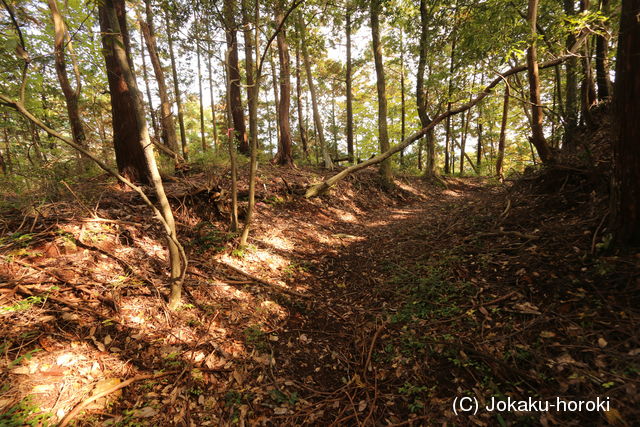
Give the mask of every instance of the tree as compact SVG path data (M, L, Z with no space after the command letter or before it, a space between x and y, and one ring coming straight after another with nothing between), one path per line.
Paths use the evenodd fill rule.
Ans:
M153 13L151 0L145 0L145 5L146 21L141 18L139 21L140 28L144 38L156 79L160 101L160 113L161 135L162 142L175 153L179 153L179 148L177 142L175 124L167 89L164 73L158 52L154 25L153 20Z
M121 23L126 21L126 15L124 5L124 0L105 0L99 7L101 26L107 31L103 31L103 42L110 55L111 65L117 65L120 76L127 85L135 127L137 131L135 144L143 153L143 158L160 207L158 212L162 219L165 226L169 253L171 293L169 299L169 308L174 309L180 304L182 285L187 265L187 260L183 249L177 239L174 217L163 187L162 181L156 164L154 152L147 128L143 102L137 87L135 75L130 64L130 60L124 38L125 31L120 28Z
M128 53L130 49L130 41L126 22L125 5L124 0L110 0L99 8L99 18L101 31L103 35L102 40L110 96L113 132L113 140L117 166L119 173L132 182L149 183L151 178L151 172L139 139L141 131L139 127L141 123L136 120L134 101L136 88L130 87L121 65L116 56L116 48L121 40L127 61L126 65L130 67L131 59ZM118 22L118 43L114 41L114 35L113 25L109 20L109 13L115 14Z
M318 103L318 98L312 74L310 57L307 45L307 41L305 27L301 14L299 14L297 23L298 27L298 31L302 48L304 64L312 105L314 124L317 138L322 154L325 169L333 169L333 163L331 159L325 138L323 125Z
M384 68L382 54L382 45L380 39L380 25L379 18L381 11L381 0L372 0L370 6L370 20L372 35L372 43L376 74L376 82L378 105L378 135L380 152L383 153L389 150L390 145L388 136L387 117L387 109L386 88ZM381 162L379 171L384 181L388 184L392 179L392 175L390 159L387 159Z
M72 54L73 66L75 75L76 85L75 89L71 87L66 69L65 50L65 45L72 46L66 26L57 6L56 0L47 0L51 13L54 26L54 49L55 67L58 79L66 101L67 112L74 142L83 147L86 139L83 122L80 116L79 99L82 84L77 64L75 60L75 55Z
M173 45L171 22L168 9L165 13L165 25L167 32L172 74L174 89L175 102L176 102L180 132L181 144L183 159L188 160L188 153L185 127L184 120L184 115L182 106L181 93L178 79L176 63Z
M238 57L237 27L236 18L237 9L236 0L224 0L223 5L223 13L226 41L229 52L228 64L227 64L230 83L230 105L233 122L234 131L239 151L243 154L249 155L249 147L242 103L241 86L241 78Z
M424 80L427 63L428 47L428 35L429 13L427 7L427 0L420 0L420 15L421 21L419 47L419 59L416 80L416 96L417 110L421 125L423 128L428 126L432 120L427 111L428 107L428 98ZM436 175L435 142L435 134L433 129L426 134L427 160L424 172L426 177L432 177ZM421 167L421 160L419 155L419 167Z
M611 188L611 226L615 242L622 246L640 246L640 125L640 104L638 100L640 96L640 40L640 0L623 0L618 43L614 102L619 132L617 139L613 141L613 166L614 170Z
M536 148L541 160L546 163L551 162L553 158L551 150L544 136L543 127L543 107L541 103L540 88L539 69L537 57L537 18L538 0L529 0L527 18L530 28L530 44L527 50L527 61L528 67L527 71L528 75L530 92L530 99L532 111L532 133L531 142Z
M503 103L502 119L501 123L501 127L498 146L498 151L496 161L496 175L501 181L504 179L503 170L503 165L505 146L508 117L510 94L510 86L508 81L506 81L505 85Z
M274 160L278 164L284 166L293 166L292 139L290 125L290 111L291 83L290 60L286 35L286 31L283 27L277 34L276 38L280 68L280 74L279 78L280 86L280 96L278 114L278 120L280 131L280 137L278 145L278 151ZM276 7L275 14L275 22L279 25L283 23L285 19L282 1L279 0Z
M577 127L578 114L577 99L577 60L575 56L567 60L565 64L566 75L565 100L565 107L563 148L571 150L575 148L574 134ZM563 0L564 12L569 17L575 14L575 0ZM571 33L567 36L566 43L566 48L571 49L576 42L575 34Z
M350 163L354 163L354 149L353 114L352 72L351 41L352 21L351 23L352 13L349 5L347 5L346 16L346 74L345 78L346 84L346 134L348 158Z

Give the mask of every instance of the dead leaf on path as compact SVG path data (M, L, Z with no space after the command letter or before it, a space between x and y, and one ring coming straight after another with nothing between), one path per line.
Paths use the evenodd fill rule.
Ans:
M540 315L541 313L539 310L539 308L532 304L528 302L523 302L525 303L518 303L513 306L518 312L525 314L529 314Z

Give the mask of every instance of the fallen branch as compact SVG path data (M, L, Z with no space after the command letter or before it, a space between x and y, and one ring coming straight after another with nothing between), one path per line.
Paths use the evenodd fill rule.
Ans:
M150 379L155 379L176 373L174 370L170 372L166 372L154 374L139 375L124 381L112 387L85 400L78 405L62 419L58 426L59 427L64 427L70 423L83 409L96 400L108 395L125 387L135 382Z
M514 237L521 238L529 240L536 240L540 238L540 236L529 234L527 234L515 231L504 231L500 230L502 231L492 232L478 233L467 237L463 240L469 240L473 238L488 237L512 236Z
M491 93L493 88L510 76L521 72L527 70L527 65L519 65L501 73L474 98L468 102L457 107L444 112L433 119L430 124L406 138L405 140L391 148L385 152L377 155L364 162L351 166L345 169L321 183L309 187L305 195L306 199L318 196L324 193L339 181L350 174L379 163L385 160L395 154L403 150L424 136L428 131L447 118L454 115L465 111L476 105ZM552 67L557 65L572 57L576 57L574 52L583 44L586 35L579 39L568 54L545 62L539 65L540 69Z
M274 289L284 293L303 298L310 298L310 296L306 294L301 293L279 286L253 275L239 268L234 266L227 263L223 263L224 266L236 272L237 273L249 278L253 281Z

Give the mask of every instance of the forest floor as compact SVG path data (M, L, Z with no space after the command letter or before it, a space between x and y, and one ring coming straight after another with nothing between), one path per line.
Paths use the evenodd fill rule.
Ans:
M0 425L22 425L28 420L71 421L81 425L575 425L634 425L640 417L640 256L609 251L603 181L581 170L560 169L533 174L504 185L477 178L447 178L443 187L414 178L397 178L394 190L382 191L375 173L365 171L343 181L326 196L309 200L300 197L302 187L319 179L319 171L304 168L285 170L266 165L260 169L256 226L246 250L233 249L238 235L227 232L226 170L216 169L172 180L166 185L191 262L185 285L184 306L172 313L164 303L167 290L166 253L159 228L136 196L100 179L84 182L58 201L24 209L4 208L0 246L0 415ZM491 412L482 408L498 398L580 401L609 399L608 411ZM481 409L475 414L454 414L452 407L455 397L477 397ZM240 191L246 194L246 177L242 176Z

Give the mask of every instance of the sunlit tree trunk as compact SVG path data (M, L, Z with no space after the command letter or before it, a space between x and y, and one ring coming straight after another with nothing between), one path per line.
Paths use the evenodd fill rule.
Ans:
M66 26L57 6L56 0L48 0L48 4L50 9L54 26L54 59L57 76L66 102L67 112L71 128L73 140L79 145L84 146L86 142L86 137L80 113L79 103L79 99L81 88L81 81L77 72L76 75L76 88L73 89L69 80L66 68L65 51L66 42L70 42ZM82 163L87 163L83 159Z
M302 143L303 154L306 160L309 156L307 138L305 126L303 109L302 96L302 91L300 55L300 49L299 44L296 47L296 84L297 106L298 126L301 145Z
M173 214L166 195L156 163L153 149L148 132L142 100L137 87L135 75L131 65L124 36L126 32L119 26L124 22L126 17L123 0L104 0L99 7L99 11L104 34L109 35L103 37L103 42L110 53L105 54L119 67L119 75L126 84L130 101L132 116L131 120L136 124L136 135L135 144L143 153L143 159L149 172L149 180L153 185L160 208L160 212L166 224L168 237L169 259L171 270L171 292L168 306L174 310L180 303L182 287L183 273L186 268L186 258L178 243Z
M116 43L111 43L111 37L103 36L102 41L107 73L111 103L113 134L113 140L117 166L120 174L133 182L150 183L151 174L142 147L139 142L140 133L139 124L135 117L134 103L133 99L136 95L135 88L130 88L123 74L122 66L116 58L115 49ZM113 32L107 13L107 9L111 8L118 18L118 26L125 52L130 51L129 35L127 30L124 0L108 0L106 4L99 8L100 26L102 34L108 35ZM128 62L126 65L130 66L131 60L127 55Z
M285 28L278 32L276 39L280 66L280 99L278 115L278 121L280 125L280 140L278 145L279 150L275 158L276 163L283 166L293 166L292 141L290 126L290 118L289 114L291 90L290 73L290 60ZM283 5L279 0L276 10L275 17L275 22L279 24L284 20Z
M184 120L184 115L182 105L180 87L177 72L176 61L173 46L173 41L171 24L168 10L165 13L165 24L167 32L168 41L171 64L175 100L177 108L178 118L180 133L182 154L184 159L188 160L188 150Z
M253 138L258 133L257 103L251 101L256 96L257 90L255 81L254 50L254 31L251 22L251 9L250 0L241 0L241 5L243 24L246 78L247 86L247 95L249 114L249 138Z
M209 45L209 50L207 54L207 60L208 78L210 97L210 104L212 119L212 129L213 137L214 149L218 149L218 135L216 111L215 103L213 78L212 65L211 45Z
M146 22L140 18L140 28L144 37L158 87L158 92L160 99L160 114L161 134L163 143L174 152L178 153L178 147L174 120L167 90L164 73L157 49L157 44L153 22L153 13L151 5L151 0L145 0Z
M385 77L382 53L382 45L380 39L380 29L379 16L381 12L381 0L371 0L370 9L370 20L372 35L373 54L374 58L376 73L378 108L378 130L379 146L381 154L388 151L390 147L387 124L387 110L386 87ZM380 163L380 167L379 172L385 182L390 183L392 179L391 160L387 159Z
M322 153L325 168L332 169L333 165L325 138L322 120L320 113L319 108L315 85L311 69L311 61L306 42L306 35L302 18L299 14L298 27L301 40L304 63L309 91L311 98L315 131L316 141Z
M530 27L530 35L531 39L529 48L527 50L527 57L530 99L532 106L532 133L531 142L536 148L540 159L545 163L553 161L552 153L544 136L543 129L543 109L541 103L540 88L539 69L537 57L537 30L536 26L537 18L538 0L529 0L527 17Z
M403 34L401 29L400 34L400 75L401 97L401 136L400 140L402 141L405 139L406 127L406 116L405 93L405 66L404 51ZM400 164L404 167L404 150L400 150Z
M157 138L160 134L157 123L150 86L146 62L146 57L144 49L144 36L141 30L140 35L140 54L142 63L143 79L145 86L145 91L147 98L147 103L149 107L149 113L151 118L153 131L154 131L154 137Z

